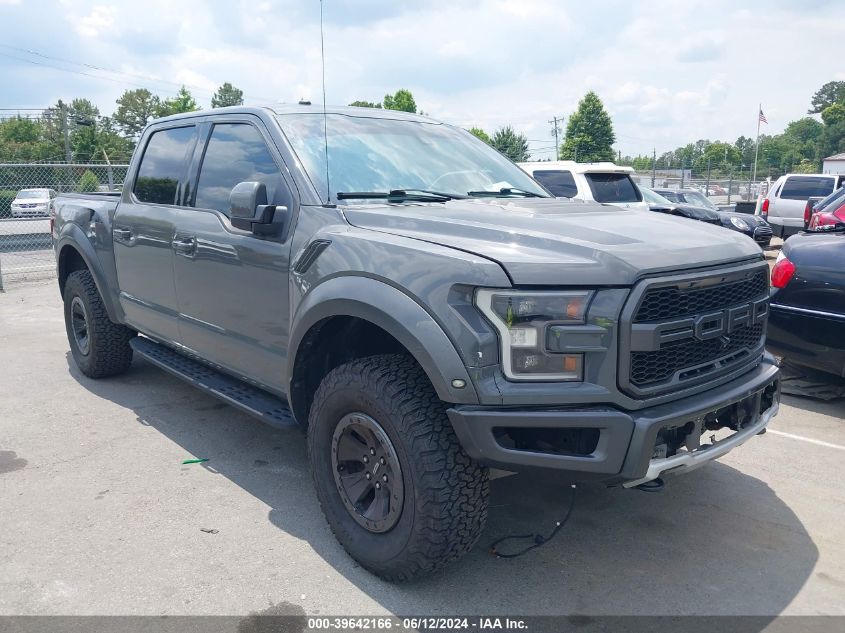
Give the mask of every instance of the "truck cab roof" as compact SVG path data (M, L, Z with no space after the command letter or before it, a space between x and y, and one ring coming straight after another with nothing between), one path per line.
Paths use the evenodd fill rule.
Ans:
M532 171L536 169L564 169L576 174L597 173L621 173L634 174L634 169L629 166L621 166L609 161L586 163L578 163L574 161L565 160L567 161L548 161L522 162L518 165L527 171Z

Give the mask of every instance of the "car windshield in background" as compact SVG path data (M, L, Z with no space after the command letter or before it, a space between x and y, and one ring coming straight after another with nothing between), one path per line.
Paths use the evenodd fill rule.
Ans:
M24 190L19 192L16 197L19 199L40 199L47 198L48 194L46 190L30 190L28 191Z
M533 173L534 178L549 190L554 196L559 197L572 198L577 196L577 186L571 172L564 170L535 170Z
M684 192L684 196L687 202L692 205L707 208L713 210L718 210L718 207L704 195L698 192Z
M814 196L820 196L824 197L828 195L833 191L834 177L804 176L791 176L786 179L780 195L781 199L805 200Z
M628 174L620 173L587 173L585 176L590 186L595 200L601 203L632 203L641 201L641 195Z
M547 193L525 173L486 144L467 133L447 125L407 120L328 114L326 118L329 174L332 201L342 192L433 191L465 198L469 192L484 191L505 197L531 195L549 197ZM278 115L281 127L303 164L321 199L327 203L326 164L323 115L319 112Z
M673 203L665 197L646 187L640 187L640 188L644 201L650 204L663 205L672 205Z

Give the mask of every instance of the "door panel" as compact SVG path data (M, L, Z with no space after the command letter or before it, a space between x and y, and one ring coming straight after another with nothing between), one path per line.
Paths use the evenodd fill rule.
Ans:
M131 191L125 191L114 218L112 238L120 291L120 302L129 324L142 332L170 342L179 342L178 309L173 274L173 253L174 215L183 200L183 190L189 163L197 142L196 126L191 125L157 129L147 137L141 160Z
M173 262L180 316L180 330L183 344L202 358L281 393L286 389L282 383L282 370L286 362L289 324L288 309L288 271L290 243L283 244L239 232L228 225L228 220L213 212L182 209L175 222L177 229L174 244L185 236L195 238L195 247L191 253L176 252Z
M287 389L282 381L286 362L289 326L288 278L290 243L233 228L228 217L228 195L238 182L257 181L266 185L269 204L286 206L292 213L293 199L265 135L258 127L246 122L218 122L212 127L199 170L195 195L197 209L182 209L175 220L174 253L174 275L179 308L180 331L184 345L201 357L281 394Z
M122 203L118 207L113 226L114 253L120 289L120 302L126 316L127 323L140 331L168 341L179 341L178 308L173 277L173 254L171 248L173 232L173 209L140 204Z

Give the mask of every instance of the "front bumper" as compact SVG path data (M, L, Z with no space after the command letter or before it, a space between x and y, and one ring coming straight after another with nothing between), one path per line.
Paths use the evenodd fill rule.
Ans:
M578 479L597 479L609 482L635 485L652 479L669 470L690 470L723 455L764 429L777 412L780 392L777 366L773 358L766 353L759 365L739 378L718 388L680 400L636 411L622 411L609 406L537 408L482 407L458 404L448 410L449 418L462 445L471 457L485 465L512 471L541 468L568 472ZM679 428L691 423L697 433L707 416L733 406L748 416L740 430L712 445L688 451L682 450L670 457L654 457L660 431ZM518 449L503 444L500 435L503 429L513 429L519 432L540 429L542 433L550 430L579 431L597 438L586 454Z
M49 209L46 205L42 207L14 208L10 209L12 217L42 217L49 216Z

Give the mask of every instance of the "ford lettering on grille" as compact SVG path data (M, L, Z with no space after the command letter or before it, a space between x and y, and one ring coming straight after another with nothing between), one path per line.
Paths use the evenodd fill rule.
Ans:
M724 273L695 276L679 276L675 282L669 278L647 280L635 287L629 305L623 313L620 346L619 384L622 389L638 397L655 396L683 386L701 384L747 366L762 356L766 320L768 316L768 276L766 267L755 265Z
M693 338L703 341L728 336L739 329L764 323L768 313L768 298L723 310L667 322L657 323L633 324L632 329L630 350L634 352L659 350L667 343Z

